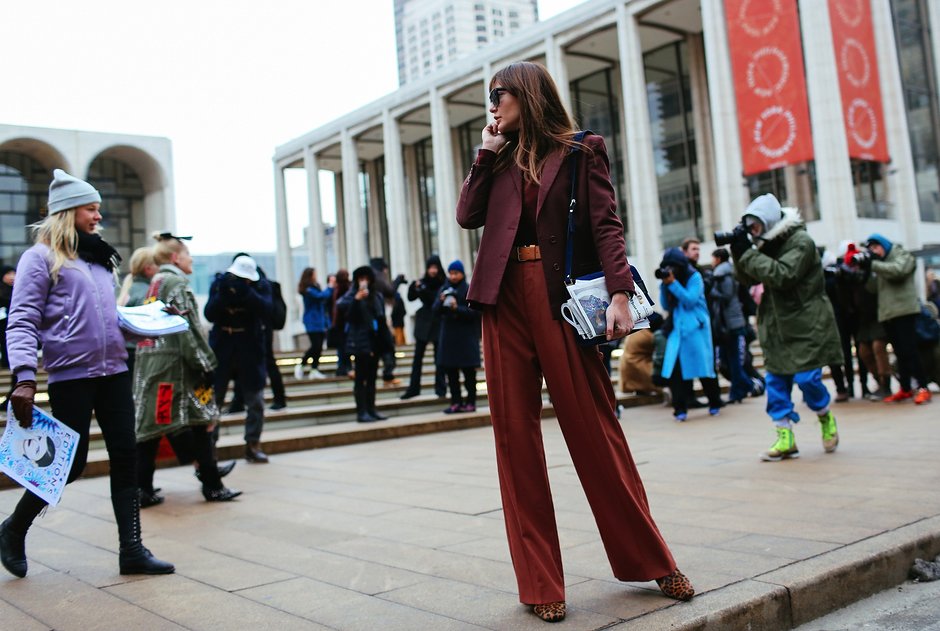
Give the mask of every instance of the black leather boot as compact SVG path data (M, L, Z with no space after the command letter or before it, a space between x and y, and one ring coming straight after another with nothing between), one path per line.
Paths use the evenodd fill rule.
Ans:
M261 448L260 441L251 441L246 443L245 457L248 462L258 464L265 464L269 462L269 458L263 451Z
M138 574L169 574L174 572L175 568L173 564L159 560L143 545L141 540L140 509L138 493L136 488L122 490L111 497L119 533L119 566L121 575Z
M377 421L387 420L387 416L379 413L376 408L376 385L374 382L367 386L366 399L366 403L365 405L367 414Z
M20 533L11 527L12 517L8 517L0 526L0 558L2 558L2 564L12 575L22 578L26 576L27 572L27 561L25 551L25 533Z

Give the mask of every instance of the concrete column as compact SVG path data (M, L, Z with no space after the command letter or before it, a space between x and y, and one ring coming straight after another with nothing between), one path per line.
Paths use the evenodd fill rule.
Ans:
M341 134L341 148L342 160L345 238L347 261L350 271L357 267L368 263L369 256L366 244L366 227L363 216L363 209L361 204L359 182L359 164L355 141L348 129L344 129Z
M568 73L564 58L564 52L562 48L557 45L556 38L552 35L548 35L544 41L546 61L546 66L550 74L553 78L558 88L561 99L566 108L571 112L571 102Z
M916 186L916 177L912 154L895 37L889 0L872 0L873 27L877 52L881 94L889 152L891 162L885 166L888 202L892 204L896 220L900 223L901 237L906 247L919 249L924 243L918 227L920 223L919 203Z
M821 228L815 236L826 245L834 248L841 239L853 237L857 231L857 211L844 123L836 59L832 38L830 17L827 0L799 0L799 4L806 70L808 98L812 126Z
M715 217L722 230L727 230L738 221L748 201L742 174L743 170L734 89L726 24L722 2L706 2L700 4L703 23L703 35L710 110L712 147L711 158L715 180L714 198L715 202Z
M309 147L304 150L304 166L307 177L308 207L308 218L307 245L309 260L318 273L318 279L324 282L328 273L324 229L323 223L319 181L319 169L317 157Z
M439 93L436 87L431 87L430 99L435 188L435 197L438 219L438 239L442 260L448 260L460 255L461 250L458 232L460 229L455 220L456 200L455 170L453 159L453 151L452 132L450 127L444 99Z
M416 266L414 242L409 238L412 221L409 209L416 207L408 204L406 186L405 171L399 124L387 108L383 113L383 134L385 169L387 185L386 190L386 206L385 210L388 224L390 266L411 278L418 273L420 266Z
M377 159L366 163L365 172L368 184L368 194L366 220L368 227L368 240L367 247L371 255L386 258L388 253L384 251L383 232L382 221L385 210L380 203L382 197L379 192L379 188L385 185L379 176L379 167Z
M422 220L420 216L420 192L418 180L417 150L414 145L403 146L403 154L406 188L405 195L412 220L409 226L408 236L410 239L410 243L415 245L411 248L412 262L423 272L424 260L434 252L429 252L424 249Z
M294 274L291 253L288 215L287 211L285 182L283 169L275 162L274 167L275 191L276 247L276 266L275 279L279 281L283 287L291 287L294 281ZM296 301L290 300L285 300L287 307L287 321L285 327L277 333L280 350L294 350L293 330L299 320L299 316Z
M344 268L351 271L346 240L345 216L342 172L334 172L334 193L336 214L335 237L335 242L337 245L337 258L339 267Z
M661 232L661 216L652 147L645 76L638 24L632 15L628 14L625 5L618 3L616 9L618 46L622 88L621 100L624 118L623 123L627 174L630 186L629 217L636 244L636 252L628 252L628 256L641 272L648 283L652 281L652 273L661 258L662 251Z
M715 194L715 167L716 160L712 159L714 145L710 125L711 117L710 112L709 93L702 36L697 34L688 35L689 67L696 157L701 209L701 218L699 228L703 240L710 241L715 230L730 229L730 225L723 223L717 212Z

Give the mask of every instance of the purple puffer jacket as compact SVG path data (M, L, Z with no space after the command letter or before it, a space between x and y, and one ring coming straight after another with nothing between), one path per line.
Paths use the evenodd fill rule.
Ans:
M117 321L114 277L105 267L78 259L69 262L60 269L57 283L53 284L49 271L52 261L49 246L37 243L21 256L17 268L7 331L7 346L11 369L19 380L33 380L37 367L37 347L41 341L43 352L43 363L51 382L113 375L127 370L125 340Z

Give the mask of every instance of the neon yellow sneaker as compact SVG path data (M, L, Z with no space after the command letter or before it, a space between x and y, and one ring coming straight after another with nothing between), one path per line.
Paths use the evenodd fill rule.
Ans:
M799 458L799 452L795 442L795 438L792 429L780 427L776 427L777 439L770 449L764 452L760 456L761 460L767 462L776 462L784 459Z
M826 453L831 453L835 451L839 443L839 437L835 418L830 410L824 415L818 417L821 425L822 439L824 449Z

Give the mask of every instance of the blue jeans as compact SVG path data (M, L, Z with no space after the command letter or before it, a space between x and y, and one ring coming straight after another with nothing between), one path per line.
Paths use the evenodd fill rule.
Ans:
M804 401L808 407L819 415L827 412L831 398L826 386L822 382L822 368L800 372L793 375L779 375L768 372L766 378L767 412L776 425L787 425L790 421L797 422L801 419L795 411L791 396L792 385L794 381L803 393Z
M728 333L718 347L720 361L728 367L731 384L728 400L735 401L743 400L751 391L753 386L751 379L744 370L747 344L745 338L744 329L740 328Z

